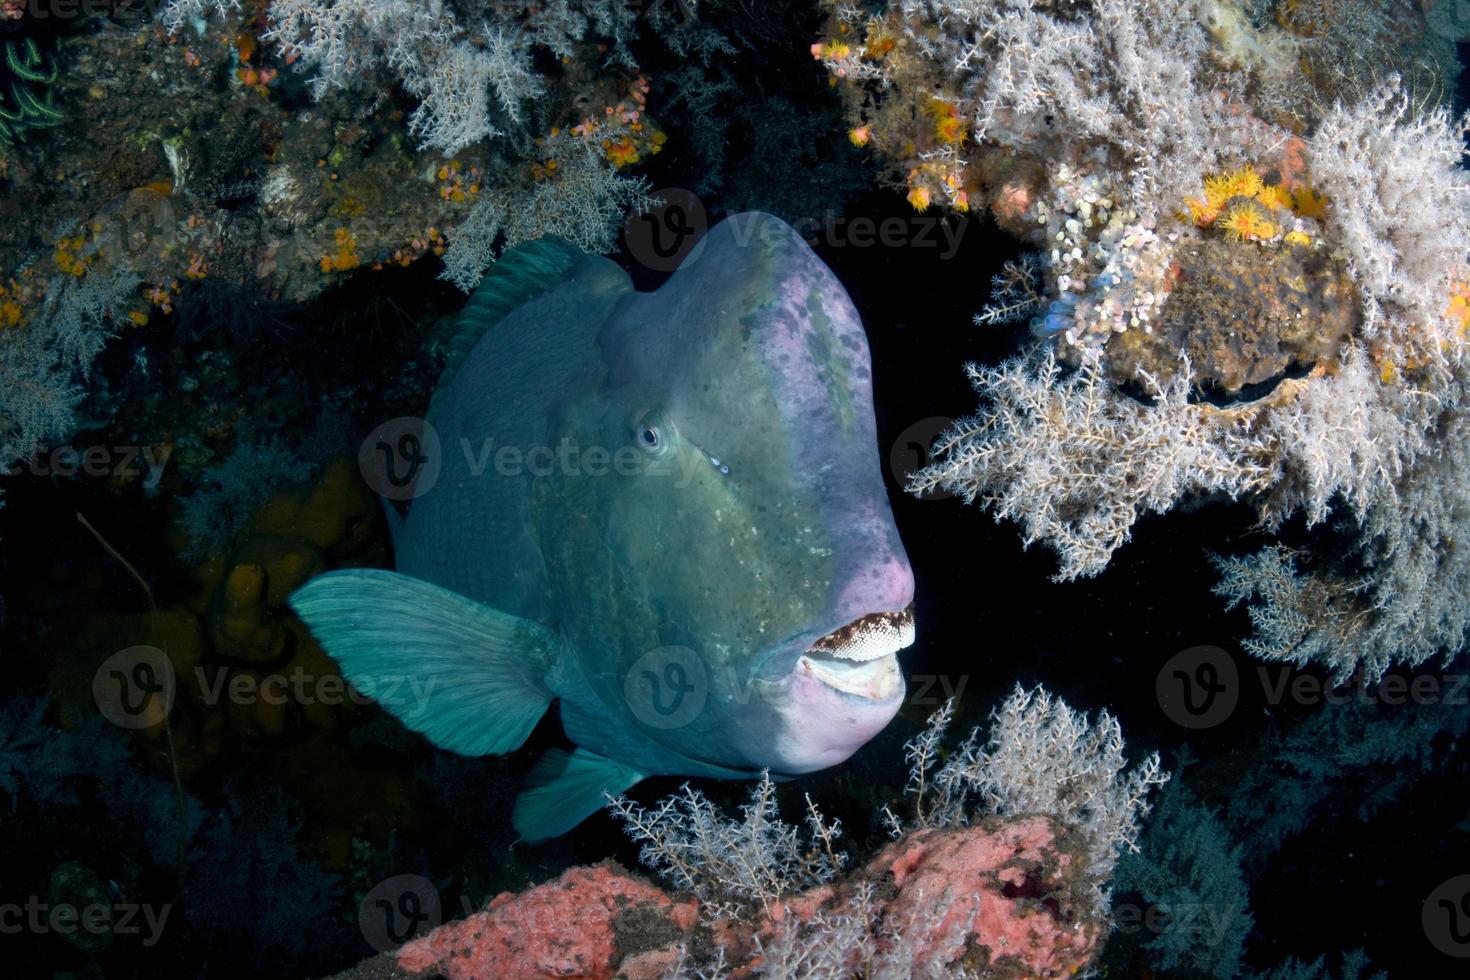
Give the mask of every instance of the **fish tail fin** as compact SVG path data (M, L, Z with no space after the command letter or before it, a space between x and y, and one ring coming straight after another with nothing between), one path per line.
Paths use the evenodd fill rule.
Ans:
M528 776L526 786L514 803L512 822L516 831L525 839L536 840L560 836L606 805L606 795L618 795L643 779L646 774L609 758L579 748L570 753L560 749L551 749L538 759Z
M287 598L289 603L354 686L439 747L465 755L506 753L522 745L552 699L542 680L556 650L556 636L544 626L499 611L431 583L387 570L356 569L331 572L314 578Z

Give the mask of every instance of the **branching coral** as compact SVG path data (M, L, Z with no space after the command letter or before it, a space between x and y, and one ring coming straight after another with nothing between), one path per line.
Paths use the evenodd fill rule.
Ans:
M639 858L681 890L694 894L717 916L741 919L757 912L767 915L778 909L784 897L832 880L846 863L846 855L834 847L841 830L839 823L827 823L808 796L807 833L780 820L774 786L767 774L763 774L737 822L725 818L704 795L686 785L680 794L667 798L650 810L620 796L610 801L611 808L633 838L644 845Z
M1256 656L1302 664L1318 662L1330 669L1339 683L1359 674L1362 681L1374 681L1396 662L1418 665L1438 655L1451 659L1470 633L1470 554L1465 531L1470 515L1470 413L1463 375L1436 397L1422 395L1416 413L1429 421L1402 423L1383 405L1374 430L1362 434L1364 451L1339 455L1358 471L1348 475L1348 502L1358 519L1353 549L1338 559L1298 555L1274 545L1247 557L1219 559L1222 581L1216 590L1232 604L1247 602L1256 633L1245 645ZM1409 453L1394 438L1419 440L1419 452ZM1315 499L1325 516L1327 503L1319 492ZM1339 434L1352 440L1350 424Z
M907 488L918 495L942 489L989 508L997 518L1019 521L1028 544L1042 539L1057 550L1062 564L1055 578L1064 580L1100 572L1141 514L1166 512L1182 495L1221 492L1237 495L1265 489L1273 480L1268 440L1252 432L1245 419L1188 401L1188 366L1171 383L1151 388L1151 405L1117 394L1092 356L1074 373L1065 372L1049 349L1008 361L997 368L967 365L968 376L982 399L981 411L942 435L933 448L940 460L916 474Z
M140 283L137 277L125 270L92 273L81 279L59 276L51 282L43 304L25 326L0 332L0 464L6 465L29 454L45 441L66 435L74 424L74 414L85 391L77 382L87 372L106 341L126 319L127 307Z
M644 211L651 203L646 179L619 174L615 164L607 162L596 141L568 133L552 137L542 145L542 159L554 165L540 164L542 174L529 191L514 183L484 191L464 221L450 233L443 276L466 292L472 291L485 271L505 248L549 234L564 238L590 254L610 252L616 243L615 235L628 213Z
M1182 373L1147 405L1116 393L1092 361L1067 374L1049 353L1013 360L997 368L968 368L983 401L981 414L960 423L935 445L942 460L916 475L909 488L917 492L947 489L1021 524L1028 542L1045 539L1061 557L1058 580L1098 573L1143 513L1166 511L1184 496L1221 493L1253 502L1268 528L1300 513L1310 525L1325 522L1339 505L1353 515L1356 545L1335 562L1317 559L1309 575L1277 548L1253 558L1227 560L1221 592L1234 603L1250 599L1258 636L1247 645L1259 657L1326 664L1341 681L1359 670L1370 680L1396 662L1421 663L1440 651L1456 651L1470 627L1470 612L1461 598L1470 587L1470 551L1461 544L1470 514L1470 426L1462 379L1434 390L1382 382L1366 349L1353 346L1338 371L1285 382L1270 399L1225 410L1187 400L1188 375Z
M1450 598L1462 579L1457 542L1470 535L1470 512L1448 487L1459 485L1470 314L1470 182L1460 164L1466 123L1406 92L1383 62L1360 77L1386 80L1367 89L1316 73L1312 52L1344 32L1378 34L1385 23L1351 26L1352 3L1293 7L1282 28L1231 0L1199 0L1165 10L1146 0L909 0L873 16L833 2L826 38L812 49L839 80L853 116L852 140L875 151L914 205L968 208L978 197L1038 251L1003 275L980 323L1026 318L1043 343L998 368L969 367L983 407L937 443L938 460L910 482L916 493L942 488L1021 524L1027 543L1046 540L1061 555L1060 579L1098 573L1142 514L1164 512L1183 498L1218 494L1249 501L1272 530L1297 513L1311 526L1338 512L1352 516L1355 545L1331 560L1306 561L1314 580L1297 585L1279 560L1232 563L1224 589L1232 599L1257 598L1261 655L1329 664L1339 679L1458 648L1470 621ZM1399 10L1395 29L1426 28L1421 15ZM1278 97L1293 83L1304 91L1287 111Z
M1108 884L1120 853L1135 850L1143 818L1149 813L1148 794L1170 778L1154 752L1129 769L1119 723L1106 711L1100 712L1095 723L1043 688L1025 689L1018 685L993 715L988 739L982 743L978 727L959 745L946 753L942 741L953 714L953 701L931 715L926 729L906 745L906 757L911 769L906 793L913 800L913 818L906 823L890 811L885 815L895 836L911 828L964 826L988 814L1006 817L1045 814L1079 830L1087 846L1085 873L1092 886L1095 912L1102 915L1109 906Z
M483 138L501 134L502 125L520 122L522 104L540 91L541 86L529 65L529 38L489 25L476 45L443 0L347 0L327 6L313 0L278 0L270 6L271 27L262 37L275 42L289 61L297 61L303 70L314 72L309 85L318 97L331 90L358 86L372 69L381 66L399 73L405 89L420 100L410 119L410 129L424 144L450 154Z
M1184 916L1194 915L1198 924L1160 930L1146 930L1141 938L1155 969L1196 971L1200 975L1229 980L1242 976L1242 951L1254 924L1249 909L1249 893L1242 865L1244 846L1234 842L1221 815L1199 801L1183 782L1176 778L1159 794L1159 802L1137 852L1125 854L1119 862L1116 886L1118 893L1136 893L1149 908ZM1257 799L1270 798L1274 804L1274 794L1263 794Z
M1456 283L1465 279L1470 241L1470 176L1461 165L1470 117L1455 119L1443 107L1418 112L1397 83L1389 83L1352 106L1338 104L1326 116L1306 143L1318 184L1332 202L1325 215L1326 230L1344 254L1363 303L1363 335L1381 363L1401 369L1432 363L1442 373L1463 349L1465 338L1445 314Z
M1017 150L1030 160L1046 159L1078 167L1086 160L1110 162L1138 201L1151 199L1167 188L1189 184L1221 163L1221 143L1199 140L1199 133L1230 128L1230 117L1218 99L1188 97L1193 93L1233 86L1208 57L1208 39L1199 22L1197 7L1142 0L1097 0L1063 5L1045 0L906 0L891 5L884 16L868 16L849 4L830 2L829 42L814 46L813 54L844 80L858 131L925 201L954 202L962 191L967 200L983 187L995 192L1012 175ZM947 112L927 111L939 92Z
M285 60L309 75L308 85L318 100L333 91L363 88L383 73L394 76L418 103L409 117L409 128L422 147L453 155L471 144L524 127L528 106L545 91L544 76L533 67L532 48L543 47L565 61L581 55L597 41L611 47L610 60L636 67L628 45L637 36L641 15L653 29L668 28L671 15L663 2L641 8L604 2L569 0L547 4L509 3L466 5L479 19L463 19L451 0L277 0L268 9L269 26L261 38L273 42ZM169 0L161 18L172 34L210 14L238 10L238 0ZM682 41L689 31L672 28L670 35Z
M946 750L942 741L955 712L952 700L931 715L926 728L904 746L910 773L906 793L912 803L912 816L903 819L885 807L884 816L894 837L918 831L966 826L992 816L1010 818L1045 815L1077 830L1087 845L1086 877L1093 892L1095 913L1106 913L1107 883L1120 852L1134 849L1150 791L1168 780L1156 752L1129 770L1119 723L1104 710L1094 722L1042 688L1017 688L994 713L988 741L977 728L954 750ZM693 894L718 914L738 919L756 912L770 914L788 895L833 880L848 860L836 845L841 825L826 822L808 796L805 832L780 820L772 782L763 775L737 821L723 816L703 794L688 787L649 810L623 797L610 798L610 806L633 838L644 845L641 860L680 889Z
M681 891L693 894L716 920L710 924L720 953L729 945L739 957L748 943L740 928L754 926L761 976L952 976L981 965L996 968L995 976L1063 976L1081 965L1038 967L1036 953L1069 934L1088 948L1096 939L1109 910L1108 882L1120 853L1134 850L1150 792L1167 781L1156 752L1129 769L1118 723L1104 710L1094 722L1044 690L1018 687L993 716L988 740L976 728L959 746L947 751L942 742L955 710L951 700L932 715L925 730L906 744L912 814L902 819L885 806L883 815L897 841L866 866L892 872L869 882L862 875L831 885L848 862L836 845L841 827L825 821L808 796L805 831L780 820L772 782L763 776L737 820L722 815L703 794L688 787L650 809L620 797L609 800L612 809L643 848L641 859ZM985 900L991 867L966 843L961 828L994 833L1006 843L999 852L1032 868L1007 867L997 878L1011 898L1050 878L1055 887L1045 890L1047 914L1014 931L1003 922L1011 912ZM1068 852L1054 867L1034 849L1037 838ZM725 975L701 973L686 949L674 976ZM913 910L894 900L895 886L926 898ZM916 872L918 861L949 869L946 876ZM955 875L977 875L972 884ZM1056 836L1051 820L1067 832Z

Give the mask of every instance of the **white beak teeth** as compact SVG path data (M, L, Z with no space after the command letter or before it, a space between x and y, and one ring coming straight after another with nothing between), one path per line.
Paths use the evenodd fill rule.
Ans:
M913 609L911 605L899 613L875 613L864 616L816 641L800 660L802 668L828 686L840 691L878 701L885 701L901 690L902 682L895 653L913 644L915 636Z
M891 655L911 645L915 638L913 608L912 604L899 613L873 613L862 617L817 640L808 653L845 660L864 662Z

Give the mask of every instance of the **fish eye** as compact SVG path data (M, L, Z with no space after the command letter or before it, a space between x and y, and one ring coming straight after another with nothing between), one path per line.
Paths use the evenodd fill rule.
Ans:
M661 454L667 447L670 433L661 412L657 410L652 410L645 413L637 422L633 430L635 443L644 451L651 454Z

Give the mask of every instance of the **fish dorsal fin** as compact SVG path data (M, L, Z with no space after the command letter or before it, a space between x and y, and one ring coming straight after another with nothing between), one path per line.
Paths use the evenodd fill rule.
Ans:
M521 745L548 707L552 697L542 681L556 651L556 639L547 627L497 610L420 579L385 570L353 569L321 574L289 596L288 602L355 687L439 747L468 756L508 752Z
M527 302L561 283L588 256L575 246L560 237L547 237L521 243L506 251L487 271L459 314L447 346L446 363L437 388L442 391L453 379L464 359L490 328Z
M580 748L570 753L560 749L549 749L534 765L527 777L526 786L514 802L512 821L515 830L526 840L538 840L562 835L607 804L606 795L620 794L644 778L645 774L624 764Z

